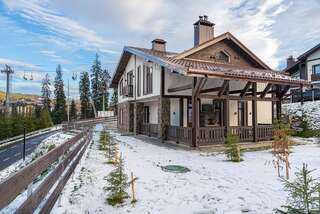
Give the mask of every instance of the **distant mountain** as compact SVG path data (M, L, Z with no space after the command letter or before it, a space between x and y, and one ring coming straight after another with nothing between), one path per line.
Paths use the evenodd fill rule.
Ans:
M10 96L10 100L13 101L24 99L27 100L32 100L32 101L36 100L41 97L37 95L26 94L18 93L11 93ZM0 103L3 103L5 99L6 94L4 93L6 92L0 91Z

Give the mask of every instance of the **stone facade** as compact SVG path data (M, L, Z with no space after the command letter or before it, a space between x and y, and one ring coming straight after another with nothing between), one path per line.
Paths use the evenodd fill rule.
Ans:
M139 134L140 126L142 125L143 121L144 114L143 116L144 108L143 110L144 104L142 103L137 102L135 103L134 104L134 134Z
M128 102L124 102L126 103L119 103L118 106L118 113L117 118L118 116L118 122L117 126L119 131L122 132L126 133L130 132L130 103Z
M238 49L237 51L235 46L234 48L233 45L226 41L221 41L204 49L192 54L186 57L188 58L211 61L219 63L224 63L214 58L215 54L220 51L222 51L226 53L230 58L230 62L227 64L230 64L238 66L245 66L256 67L260 68L258 65L247 57L245 57L243 53L241 53Z
M162 97L163 98L159 98L158 119L159 129L158 136L160 139L165 140L166 136L166 127L169 126L170 126L170 98L166 98Z

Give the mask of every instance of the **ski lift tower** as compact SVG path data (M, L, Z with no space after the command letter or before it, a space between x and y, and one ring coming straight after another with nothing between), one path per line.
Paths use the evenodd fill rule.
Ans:
M11 76L14 72L12 68L10 66L6 65L5 66L5 67L2 71L1 69L1 73L5 73L7 78L6 79L6 102L5 100L6 113L9 113L10 103L9 97L10 93L10 74Z

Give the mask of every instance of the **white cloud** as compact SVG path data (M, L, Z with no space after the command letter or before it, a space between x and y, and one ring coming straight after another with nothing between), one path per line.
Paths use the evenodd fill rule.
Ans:
M43 50L39 52L41 53L41 54L50 58L51 61L61 64L72 64L72 61L65 59L60 56L55 52L57 51L47 50Z
M97 50L108 53L116 53L115 51L108 48L109 45L114 43L104 39L95 32L83 26L77 22L69 18L60 15L54 11L46 8L47 2L43 1L42 2L34 0L29 1L17 0L4 0L4 1L8 8L12 11L16 11L24 18L36 24L44 26L53 33L57 34L57 36L66 37L66 40L71 39L78 44L78 45L88 49Z

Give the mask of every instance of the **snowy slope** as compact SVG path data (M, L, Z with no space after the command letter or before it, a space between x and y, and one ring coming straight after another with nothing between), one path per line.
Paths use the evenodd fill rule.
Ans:
M77 168L73 180L69 181L62 195L60 207L56 204L52 213L156 213L167 214L172 213L240 213L244 212L255 213L273 213L273 209L281 206L286 201L286 194L283 190L272 163L273 157L269 151L264 151L245 153L243 162L239 163L227 162L224 155L213 156L193 151L176 150L171 148L149 144L131 137L114 135L120 141L119 146L126 162L125 164L127 175L132 171L138 178L136 191L138 201L134 206L130 204L130 200L122 207L114 208L104 203L107 193L102 189L107 182L102 178L109 173L112 168L104 163L106 158L102 152L97 149L99 145L97 141L91 146L86 157ZM303 162L308 163L310 170L320 166L320 144L308 144L294 147L290 158L292 171L295 171L297 167L301 168ZM178 164L189 167L192 171L185 174L176 174L162 171L160 166L168 164ZM320 168L313 174L320 176Z
M284 104L282 105L283 109L283 113L284 113L291 116L298 115L296 116L301 116L303 111L305 114L307 122L308 120L308 125L309 125L311 129L320 129L320 101L316 101L312 102L305 102L302 106L301 103L296 103Z

